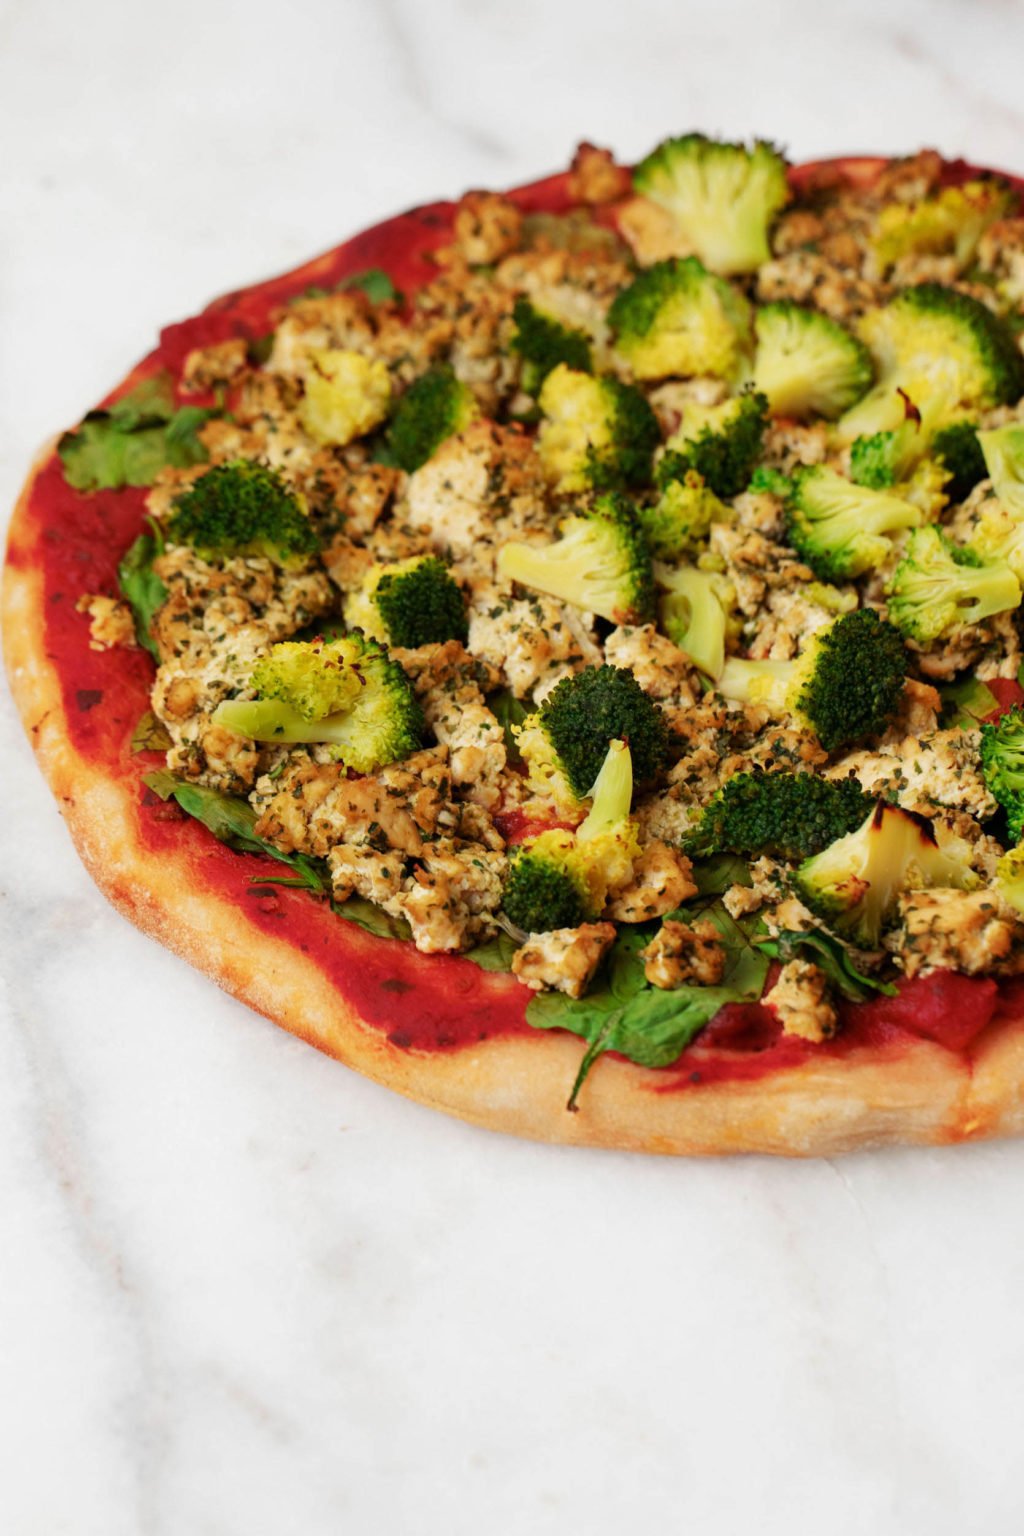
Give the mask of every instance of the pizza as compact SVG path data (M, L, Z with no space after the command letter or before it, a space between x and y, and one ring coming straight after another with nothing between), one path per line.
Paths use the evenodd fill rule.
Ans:
M553 1141L664 1152L820 1154L890 1142L942 1143L1016 1133L1024 1124L1024 728L1019 614L1024 570L1024 183L925 151L900 160L857 158L792 167L771 143L727 144L694 133L665 141L633 169L584 144L567 172L507 193L473 192L392 218L285 276L233 293L161 333L158 347L34 465L11 522L2 605L7 670L27 731L86 867L126 917L254 1008L361 1073L413 1098L492 1129Z

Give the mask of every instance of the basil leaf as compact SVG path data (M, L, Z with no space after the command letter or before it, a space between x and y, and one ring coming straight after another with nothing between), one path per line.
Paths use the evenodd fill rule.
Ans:
M511 972L511 962L519 946L510 935L499 930L482 943L464 953L464 957L485 970L495 972Z
M749 887L752 881L747 862L739 855L727 853L693 861L692 876L700 895L717 897L725 893L732 885L737 884Z
M355 274L340 283L341 290L360 289L365 293L372 303L377 304L390 301L401 302L402 295L386 272L379 268L374 267Z
M838 992L851 1001L865 1001L875 993L893 997L898 990L892 985L876 979L859 971L849 953L838 940L823 931L815 929L806 931L781 931L775 939L758 941L763 953L784 962L800 954L820 968Z
M77 429L63 435L57 447L68 485L81 492L151 484L161 469L167 466L183 468L206 461L207 455L198 437L200 427L219 412L195 406L176 408L170 376L162 374L139 385L109 409L89 412Z
M412 931L404 919L392 916L366 899L353 895L343 903L332 902L332 909L336 915L345 920L354 923L375 936L400 940L410 940Z
M138 643L150 653L159 664L160 658L151 630L152 621L157 611L168 598L168 590L153 568L153 560L160 551L157 537L148 532L140 535L129 548L119 563L117 571L120 591L132 609Z
M985 684L972 675L954 682L942 685L938 688L942 701L940 725L947 729L957 726L973 727L999 709L998 699Z
M172 745L172 738L164 725L150 709L142 715L136 726L131 739L131 749L134 754L147 751L164 752Z
M596 1060L607 1050L614 1050L640 1065L657 1069L673 1063L726 1003L760 999L769 959L752 940L757 918L734 920L718 902L711 906L682 909L675 915L684 921L706 915L718 928L727 956L722 982L715 986L686 985L667 991L647 985L639 952L651 938L651 930L621 932L609 953L602 986L578 1001L554 992L538 994L528 1005L525 1018L535 1028L567 1028L589 1042L566 1107L575 1110L579 1093Z

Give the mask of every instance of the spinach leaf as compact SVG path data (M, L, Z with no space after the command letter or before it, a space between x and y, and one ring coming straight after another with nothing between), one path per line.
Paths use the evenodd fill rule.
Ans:
M999 708L998 701L993 693L983 682L972 676L939 686L939 691L942 701L940 725L947 729L957 726L968 727L975 726Z
M374 305L390 301L401 302L403 296L387 273L380 268L372 267L343 279L333 289L314 284L307 287L299 297L306 299L326 297L333 293L356 289L363 291Z
M748 864L741 856L724 852L705 859L693 861L692 876L701 896L710 897L722 896L734 883L749 887L752 883Z
M509 972L511 968L511 961L519 946L511 936L503 931L498 931L476 947L464 953L464 957L485 970L496 972Z
M166 751L172 744L172 738L163 723L155 715L151 709L142 715L136 726L131 739L131 749L134 754L148 751Z
M615 1050L643 1067L665 1067L675 1060L726 1003L758 1000L762 991L769 960L752 941L757 918L733 919L718 902L681 909L675 916L685 921L705 915L717 926L726 950L726 966L721 983L715 986L685 985L666 991L647 985L639 952L651 938L651 929L622 931L609 953L603 984L579 1001L558 993L541 993L532 1000L526 1010L527 1021L536 1028L567 1028L589 1042L566 1106L575 1111L579 1093L596 1060L607 1050Z
M774 939L760 939L755 941L766 955L784 962L800 954L820 968L826 975L833 986L845 997L853 1001L864 1001L876 993L888 996L896 995L897 989L888 983L878 980L859 971L847 950L835 938L823 931L815 929L806 931L783 931Z
M129 604L133 612L137 642L159 662L160 656L151 632L151 624L157 610L167 600L168 590L153 568L153 559L161 552L162 542L153 533L147 532L140 535L128 549L118 565L118 582L122 595Z
M350 922L379 937L403 940L411 940L411 929L404 919L392 916L368 900L357 896L352 896L342 903L332 901L332 909L335 914L346 921Z
M176 407L170 377L163 373L140 384L109 409L89 412L77 429L64 434L57 447L66 480L71 487L82 492L151 484L164 466L183 468L205 461L207 455L197 435L201 426L219 412L195 406Z

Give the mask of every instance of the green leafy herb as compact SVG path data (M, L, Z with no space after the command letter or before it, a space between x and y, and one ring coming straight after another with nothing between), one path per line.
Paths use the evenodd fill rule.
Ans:
M515 762L519 760L518 747L511 728L522 724L528 714L528 707L508 689L503 689L490 695L487 700L488 707L502 726L504 734L506 750L510 759Z
M692 876L701 897L717 897L723 895L734 883L748 887L753 883L747 862L739 855L724 853L693 862Z
M875 994L890 996L896 995L896 987L860 972L846 949L832 936L820 930L781 931L775 939L755 939L763 953L784 962L799 955L815 964L824 972L835 989L852 1001L863 1001Z
M149 531L140 535L128 549L118 565L118 582L122 595L131 607L134 618L137 642L159 662L160 656L151 631L152 621L157 611L167 599L168 590L153 568L153 561L162 550L162 537Z
M371 303L376 304L392 301L400 304L403 296L387 273L379 268L373 267L354 274L342 280L333 289L317 285L309 285L299 297L307 299L326 297L333 293L358 289L365 293Z
M519 946L511 936L503 931L499 931L474 948L465 952L464 957L485 970L495 972L510 972L512 959Z
M379 907L364 898L352 896L342 903L332 902L332 909L336 915L363 928L375 936L401 940L410 940L412 931L404 919L392 916Z
M152 711L148 710L142 716L136 726L131 739L131 749L134 754L147 751L164 752L172 745L172 739L165 726Z
M64 434L57 446L67 483L82 492L151 484L164 466L183 468L205 461L207 455L197 435L201 426L218 412L195 406L176 407L170 377L163 373L140 384L109 409L90 412L76 430Z
M943 728L975 726L999 708L998 700L986 685L972 675L938 687L942 702L940 723Z
M651 930L631 929L620 934L608 955L604 984L581 1000L572 1000L559 993L542 993L528 1003L526 1020L536 1028L566 1028L589 1042L566 1106L574 1111L582 1087L597 1058L610 1049L645 1067L664 1067L675 1061L726 1003L758 1000L762 991L768 963L767 956L751 941L757 918L734 920L718 902L693 904L672 915L686 921L705 915L718 927L727 956L722 982L716 986L684 985L670 991L647 985L639 952L651 938Z

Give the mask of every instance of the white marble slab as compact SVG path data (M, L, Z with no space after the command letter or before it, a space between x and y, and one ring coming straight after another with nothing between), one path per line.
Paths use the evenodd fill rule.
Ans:
M80 868L6 700L0 706L2 973L0 1048L0 1530L7 1536L295 1536L660 1531L788 1533L1018 1533L1024 1511L1018 1468L1024 1359L1024 1148L1005 1145L792 1165L759 1160L699 1165L543 1149L477 1133L392 1097L272 1029L132 930L103 903ZM797 155L937 146L1024 170L1024 8L1010 0L867 0L861 4L492 3L127 3L0 5L0 502L9 505L36 444L77 417L150 345L160 322L191 312L216 292L292 264L369 221L424 197L524 179L562 164L582 135L634 154L683 127L777 136Z

